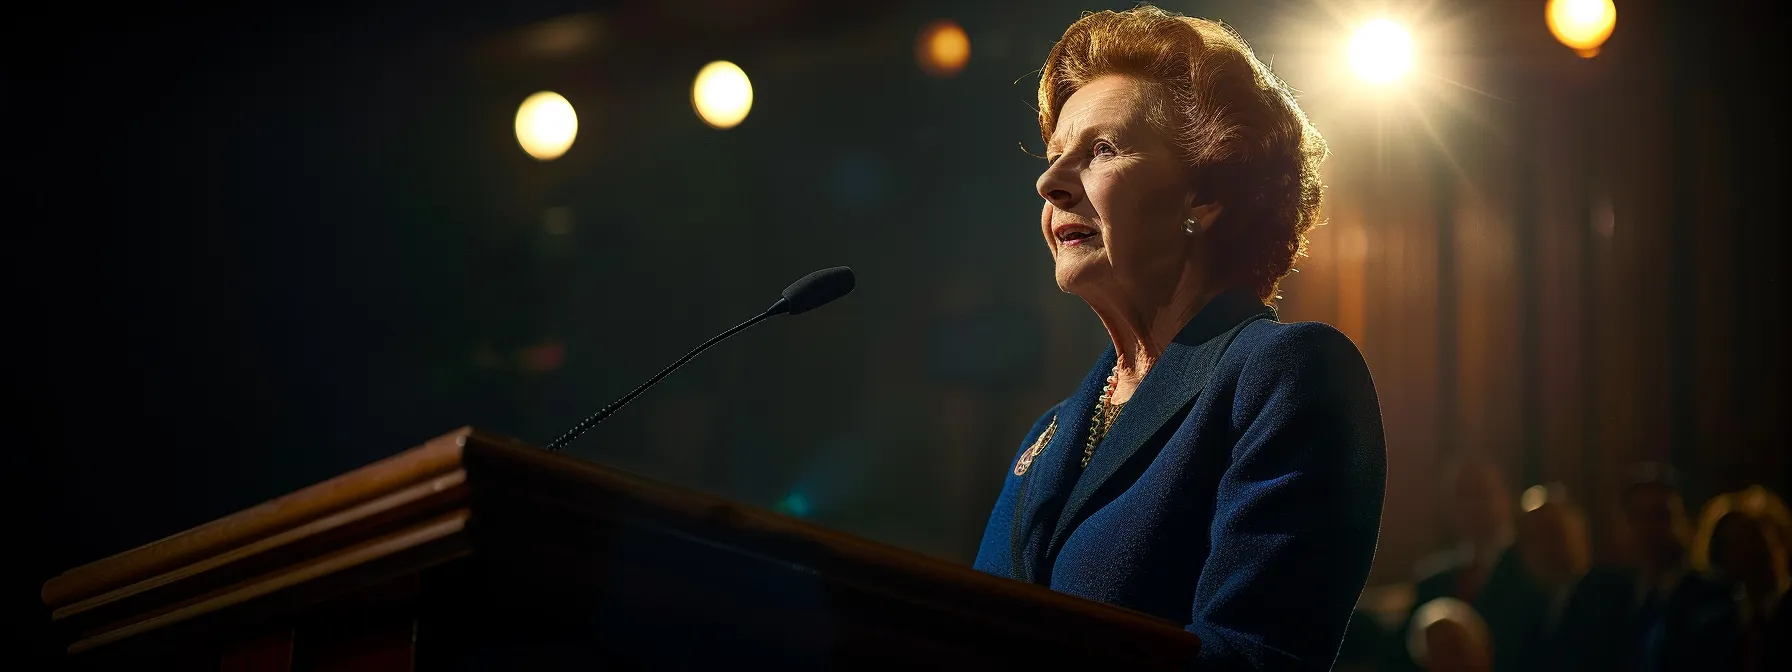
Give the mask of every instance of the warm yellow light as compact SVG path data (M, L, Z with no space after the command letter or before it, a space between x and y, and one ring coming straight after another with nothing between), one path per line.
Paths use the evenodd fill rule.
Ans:
M1546 7L1546 23L1556 39L1583 57L1593 58L1615 29L1616 12L1613 0L1549 0Z
M563 96L550 91L542 91L529 96L519 107L515 120L515 131L519 143L526 153L539 160L552 160L564 154L573 143L577 133L578 124L575 110Z
M1376 19L1359 28L1348 47L1348 61L1352 69L1362 78L1373 83L1388 83L1400 79L1412 66L1412 40L1407 31L1399 25L1387 19Z
M1521 509L1525 512L1530 512L1539 508L1549 500L1549 496L1548 489L1542 485L1534 485L1524 491L1521 496L1520 501Z
M923 71L934 77L951 77L963 69L970 55L970 44L966 32L953 21L943 19L929 24L919 35L916 46L916 59Z
M753 101L753 93L750 81L742 69L729 61L716 61L704 66L697 75L692 88L692 101L694 109L703 121L714 128L727 129L736 126L747 116Z

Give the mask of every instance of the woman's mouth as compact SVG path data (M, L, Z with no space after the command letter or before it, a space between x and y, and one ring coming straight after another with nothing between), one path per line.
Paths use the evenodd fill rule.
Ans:
M1081 225L1065 225L1056 228L1054 234L1061 246L1070 247L1089 243L1099 239L1099 232L1095 228Z

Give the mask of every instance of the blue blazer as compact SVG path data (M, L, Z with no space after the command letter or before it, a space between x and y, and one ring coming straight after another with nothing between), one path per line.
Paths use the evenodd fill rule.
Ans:
M1100 357L1075 393L1036 421L1020 447L1024 454L1056 416L1056 435L1019 476L1017 456L991 514L975 562L976 569L1181 622L1203 641L1195 670L1331 668L1375 553L1385 486L1385 448L1379 408L1369 372L1358 350L1345 335L1321 323L1283 324L1249 292L1233 291L1215 298L1167 345L1084 469L1080 463L1094 405L1116 358L1112 346Z

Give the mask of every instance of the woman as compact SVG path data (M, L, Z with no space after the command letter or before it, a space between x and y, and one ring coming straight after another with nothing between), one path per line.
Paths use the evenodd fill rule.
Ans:
M1036 187L1045 201L1041 225L1060 288L1085 300L1113 338L1078 390L1039 419L1025 437L987 526L976 562L978 569L1179 621L1202 639L1199 669L1327 669L1333 661L1374 554L1385 479L1385 455L1377 400L1363 358L1345 336L1324 324L1280 324L1268 306L1316 218L1321 187L1315 170L1326 149L1285 88L1222 24L1143 8L1086 15L1070 27L1044 63L1039 95L1040 123L1049 162Z
M1788 647L1792 645L1792 615L1787 610L1785 597L1792 586L1792 566L1787 559L1792 516L1777 495L1758 484L1743 490L1719 495L1705 505L1693 547L1692 568L1711 574L1737 588L1744 642L1743 670L1787 669L1792 660Z

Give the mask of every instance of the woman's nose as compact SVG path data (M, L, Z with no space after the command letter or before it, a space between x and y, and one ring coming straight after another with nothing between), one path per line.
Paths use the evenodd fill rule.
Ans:
M1080 185L1068 175L1070 171L1054 166L1044 172L1037 181L1036 188L1041 197L1058 209L1068 211L1080 203L1082 196Z

